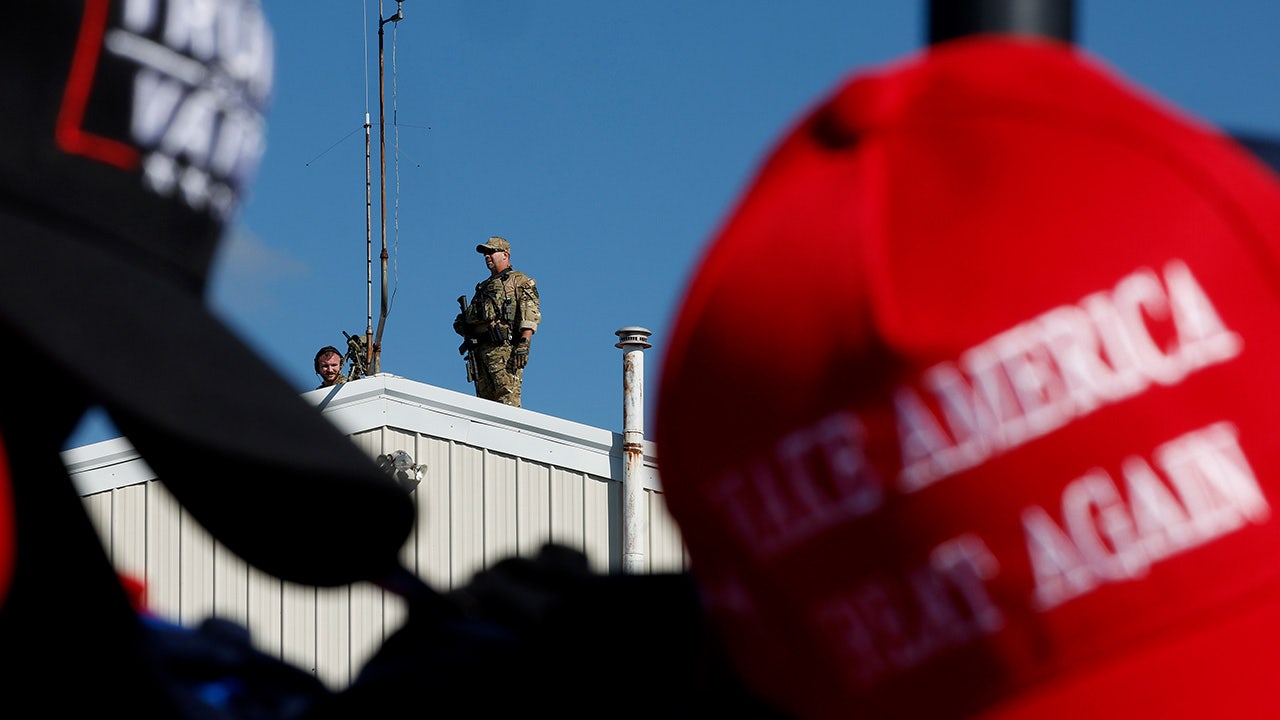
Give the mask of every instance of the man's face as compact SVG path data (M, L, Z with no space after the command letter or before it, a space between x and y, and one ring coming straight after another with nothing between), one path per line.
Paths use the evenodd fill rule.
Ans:
M319 373L322 379L326 383L330 383L334 381L340 373L341 363L341 357L334 353L329 353L322 357L319 362Z
M504 271L510 267L509 253L504 251L497 251L485 253L485 262L492 275L496 275Z

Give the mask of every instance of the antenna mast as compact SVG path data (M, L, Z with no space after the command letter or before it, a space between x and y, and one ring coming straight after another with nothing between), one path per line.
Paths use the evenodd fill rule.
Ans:
M375 374L380 373L381 340L388 310L388 256L386 240L386 183L385 140L385 109L384 50L384 26L390 22L398 22L404 18L401 6L402 0L397 0L397 9L394 15L383 18L382 0L379 1L378 53L379 84L380 203L381 247L380 259L381 267L381 305L377 333L369 344L371 373Z
M366 110L364 123L365 135L366 165L366 268L367 322L364 340L363 365L366 369L370 368L372 359L369 355L367 349L372 347L373 334L372 317L372 283L371 196L371 175L370 114Z

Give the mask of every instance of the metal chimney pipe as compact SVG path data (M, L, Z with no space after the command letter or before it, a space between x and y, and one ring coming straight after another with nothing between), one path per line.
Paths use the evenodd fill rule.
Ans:
M652 345L647 341L651 331L642 327L630 326L615 331L620 340L614 346L623 350L623 449L624 453L622 526L623 572L629 574L644 574L647 570L648 516L642 481L644 428L643 351Z
M928 43L933 44L964 36L985 33L997 33L1042 36L1073 44L1075 37L1075 9L1073 0L928 0Z

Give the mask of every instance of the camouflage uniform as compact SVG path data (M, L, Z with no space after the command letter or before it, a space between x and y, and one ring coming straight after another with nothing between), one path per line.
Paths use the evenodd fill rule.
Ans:
M344 383L348 381L348 377L344 374L340 374L336 378L333 383L326 383L322 382L316 389L321 389L327 387Z
M474 379L477 396L517 407L521 407L521 392L523 368L512 366L513 339L525 328L536 331L541 320L538 288L533 278L513 268L508 269L477 284L472 298L455 329L476 341L471 350L476 375Z

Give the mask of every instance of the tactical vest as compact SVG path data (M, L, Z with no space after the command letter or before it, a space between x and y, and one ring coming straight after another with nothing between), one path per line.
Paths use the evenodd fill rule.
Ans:
M515 269L508 269L497 276L493 276L482 281L475 286L475 292L464 318L465 322L473 328L486 328L496 323L509 329L524 321L536 323L540 321L540 313L537 306L537 290L531 278Z

